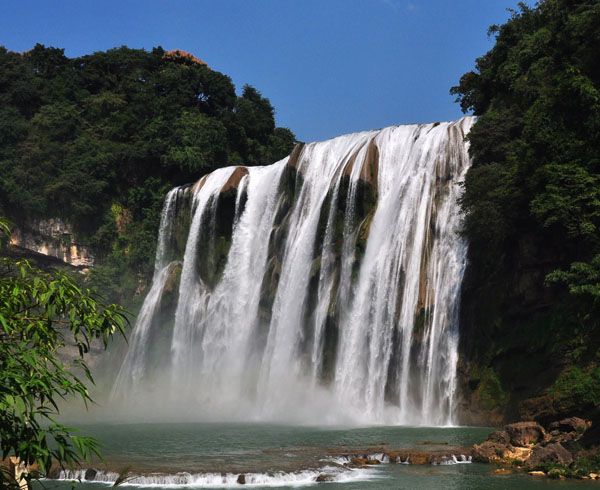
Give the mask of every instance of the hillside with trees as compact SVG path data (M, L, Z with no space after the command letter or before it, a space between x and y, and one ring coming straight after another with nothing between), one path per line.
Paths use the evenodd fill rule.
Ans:
M269 164L288 155L296 142L294 134L288 129L275 126L273 105L253 87L246 85L238 97L230 77L209 68L202 60L180 51L166 52L160 47L148 51L123 47L74 58L65 57L64 50L38 44L30 52L14 53L0 46L0 214L8 217L19 226L34 219L59 218L71 224L79 241L94 250L98 263L89 276L90 285L99 287L113 302L129 298L140 284L148 280L152 271L155 245L163 200L169 188L194 181L202 174L223 166Z
M559 416L594 412L600 403L600 68L600 3L594 0L544 0L531 7L521 3L506 24L489 29L495 40L494 48L476 60L476 68L462 77L458 86L451 88L465 112L472 111L479 117L468 138L473 164L466 180L462 206L465 213L464 232L470 243L468 269L465 277L461 325L463 369L470 405L496 412L499 418L551 420Z

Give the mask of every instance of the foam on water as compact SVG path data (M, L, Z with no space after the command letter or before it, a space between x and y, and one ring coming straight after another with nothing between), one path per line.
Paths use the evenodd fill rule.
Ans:
M286 486L303 486L316 484L319 477L326 477L328 482L344 482L363 481L379 477L375 470L365 469L341 469L337 467L324 467L319 470L305 470L293 472L251 473L208 473L194 474L183 472L172 475L158 474L152 474L128 478L122 486L149 487L180 487L203 488L225 488L245 486L275 487ZM92 478L85 480L86 470L62 470L58 478L60 480L100 482L112 485L120 475L115 472L97 471ZM239 482L242 474L244 483Z

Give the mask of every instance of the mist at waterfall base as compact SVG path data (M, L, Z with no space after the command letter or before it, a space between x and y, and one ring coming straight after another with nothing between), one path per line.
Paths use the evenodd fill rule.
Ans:
M470 164L465 139L474 119L467 117L455 122L391 127L298 146L288 158L266 167L230 167L216 170L193 185L171 190L165 201L159 232L154 279L129 338L128 349L107 399L99 401L114 420L261 421L316 425L453 425L456 420L456 374L460 286L465 263L466 245L460 237L459 186Z

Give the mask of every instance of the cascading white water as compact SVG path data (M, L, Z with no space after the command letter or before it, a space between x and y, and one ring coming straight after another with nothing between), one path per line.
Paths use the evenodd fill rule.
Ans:
M393 127L349 135L297 148L291 156L268 167L235 167L220 169L208 175L192 187L172 191L166 199L160 231L155 278L131 338L129 350L113 389L113 400L151 397L166 409L193 416L225 419L292 420L316 424L351 422L446 425L453 423L456 382L458 303L467 247L459 235L459 184L470 165L465 138L474 119L467 117L455 122ZM173 248L175 193L191 195L189 229L185 250L168 252ZM178 299L170 321L160 314L164 285L180 272ZM169 340L150 357L145 354L156 335Z
M150 337L149 332L158 309L165 285L172 272L175 263L167 261L167 251L176 209L177 196L183 191L179 188L175 188L168 193L162 210L152 286L143 303L130 339L130 346L114 384L112 393L128 393L138 384L144 375L147 365L148 341Z

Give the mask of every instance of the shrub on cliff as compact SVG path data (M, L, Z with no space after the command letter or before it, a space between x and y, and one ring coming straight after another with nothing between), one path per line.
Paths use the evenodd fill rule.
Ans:
M121 307L114 305L104 306L92 291L80 289L67 275L57 272L45 272L32 268L28 262L0 258L0 450L4 459L10 456L27 465L37 465L42 475L48 472L53 462L69 466L98 453L98 442L91 438L76 435L74 430L55 420L60 399L78 397L87 405L90 399L85 383L79 376L85 376L90 383L93 379L84 359L92 341L98 337L106 348L110 338L117 333L124 334L127 322ZM19 484L4 466L0 465L0 488L18 488ZM69 363L60 358L58 351L68 343L78 348L79 357ZM0 235L5 235L8 230L7 222L0 217ZM29 473L25 477L29 483L36 473Z
M0 46L0 212L18 222L49 217L59 217L73 224L79 240L94 248L101 262L115 264L112 259L117 255L124 268L113 279L118 283L126 273L148 277L151 271L162 202L168 190L174 186L197 180L201 175L222 166L238 164L255 165L272 163L288 154L296 143L294 134L288 128L275 128L274 109L269 100L252 87L246 86L239 97L229 77L210 68L192 56L167 54L159 47L149 51L121 47L76 58L65 57L64 50L37 44L30 52L14 53ZM115 204L123 213L114 213Z
M600 47L600 4L594 0L541 0L532 8L521 2L504 25L491 27L490 34L495 36L495 46L476 61L476 69L462 76L459 85L451 89L464 111L472 111L479 117L468 138L473 165L466 178L462 206L465 213L464 232L470 243L465 289L465 329L469 321L478 327L469 330L466 338L471 354L498 368L506 388L531 394L549 384L560 369L558 360L592 366L599 364L600 326L600 67L597 60ZM521 366L528 363L529 381L514 375L517 363Z

